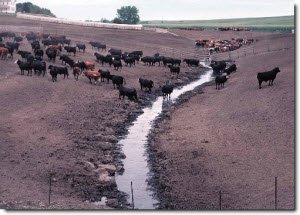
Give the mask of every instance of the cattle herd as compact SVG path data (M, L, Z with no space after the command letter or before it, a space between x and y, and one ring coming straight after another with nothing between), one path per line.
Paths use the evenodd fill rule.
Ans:
M81 75L85 76L89 79L90 83L104 82L106 78L107 83L112 82L114 90L116 86L119 91L119 98L127 96L130 100L138 100L137 94L137 90L133 88L123 87L126 83L124 77L112 74L109 70L99 69L98 72L95 68L97 63L103 66L106 64L114 68L115 71L121 71L123 66L132 67L141 62L146 66L163 66L169 69L172 75L178 76L180 72L180 67L182 62L188 66L199 67L200 63L198 59L179 59L161 55L157 52L152 56L143 56L143 51L122 52L122 50L115 48L108 49L108 53L104 54L107 49L106 45L96 41L90 41L89 44L96 52L94 52L95 59L88 61L76 61L71 57L76 55L77 51L85 53L87 45L82 42L78 43L74 46L71 45L72 41L63 35L59 36L50 34L28 33L23 36L18 36L14 33L10 32L2 32L0 35L0 56L2 60L13 59L16 52L22 59L18 59L14 62L18 65L22 75L24 75L26 70L28 76L36 75L45 77L48 69L53 82L57 82L57 75L63 75L67 79L69 75L69 70L72 70L75 80L78 80ZM216 89L223 87L231 72L238 70L235 64L228 67L225 61L211 61L211 65L215 77ZM259 82L259 89L263 81L269 81L269 85L272 85L276 75L280 70L276 68L271 71L263 73L258 73L257 78ZM140 78L139 83L142 91L144 88L150 92L154 85L154 81ZM161 87L163 97L170 97L174 87L170 82ZM196 41L196 45L204 47L220 47L208 40ZM20 50L19 48L25 37L31 46L32 51ZM57 66L53 65L58 58L64 66ZM240 47L240 42L244 41L234 40L239 44L235 47ZM231 45L236 44L231 41Z
M232 38L231 40L207 40L209 39L197 40L195 41L195 45L199 47L206 48L208 49L210 53L214 53L223 52L233 51L240 48L243 45L249 45L254 42L254 39L233 38Z

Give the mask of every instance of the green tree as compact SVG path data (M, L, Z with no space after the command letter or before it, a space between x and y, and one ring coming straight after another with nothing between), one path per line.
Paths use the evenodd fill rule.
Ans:
M124 24L137 24L140 20L139 13L138 9L134 6L122 6L121 8L117 10L117 18L115 18L115 20L120 21Z
M37 14L42 14L54 17L56 16L53 14L52 13L49 9L44 8L40 8L40 7L29 2L24 2L26 3L18 3L16 6L16 7L17 12L32 13Z

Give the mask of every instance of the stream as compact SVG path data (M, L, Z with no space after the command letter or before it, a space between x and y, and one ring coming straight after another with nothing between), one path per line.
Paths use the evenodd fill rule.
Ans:
M143 113L134 121L132 126L129 127L127 136L123 139L119 141L119 143L126 157L123 161L125 171L124 171L122 175L116 174L116 181L118 190L128 194L127 202L131 204L132 202L131 187L131 182L132 182L134 206L135 209L155 209L158 205L159 202L153 197L154 195L153 191L147 182L150 173L147 160L148 160L148 156L146 153L146 147L148 143L147 137L156 118L162 113L164 100L162 96L159 96L153 103L151 107L147 107L143 109ZM191 91L197 87L212 80L212 74L213 72L211 69L201 74L198 80L192 82L182 87L175 89L171 95L171 98L168 102L174 103L178 98L178 97L187 92ZM203 61L201 64L206 67L209 68Z

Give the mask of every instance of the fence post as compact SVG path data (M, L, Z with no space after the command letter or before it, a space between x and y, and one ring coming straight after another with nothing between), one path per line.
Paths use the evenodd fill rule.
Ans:
M49 190L48 203L50 207L51 201L51 193L52 189L51 191L52 186L51 188L52 184L52 173L50 173L49 178Z
M277 177L275 177L275 210L277 210Z
M222 210L222 194L220 190L219 193L219 210Z
M134 210L134 202L133 189L133 185L131 180L131 187L132 201L132 207Z

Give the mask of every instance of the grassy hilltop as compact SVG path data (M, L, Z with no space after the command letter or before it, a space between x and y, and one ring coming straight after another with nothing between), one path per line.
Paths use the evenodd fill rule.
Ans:
M192 20L170 21L160 21L162 20L144 21L140 23L146 27L173 28L181 28L204 29L215 29L221 27L234 27L247 28L251 30L274 31L278 30L281 31L289 31L294 28L294 16L281 16L279 17L272 17L250 18L245 18L227 19L205 20Z

